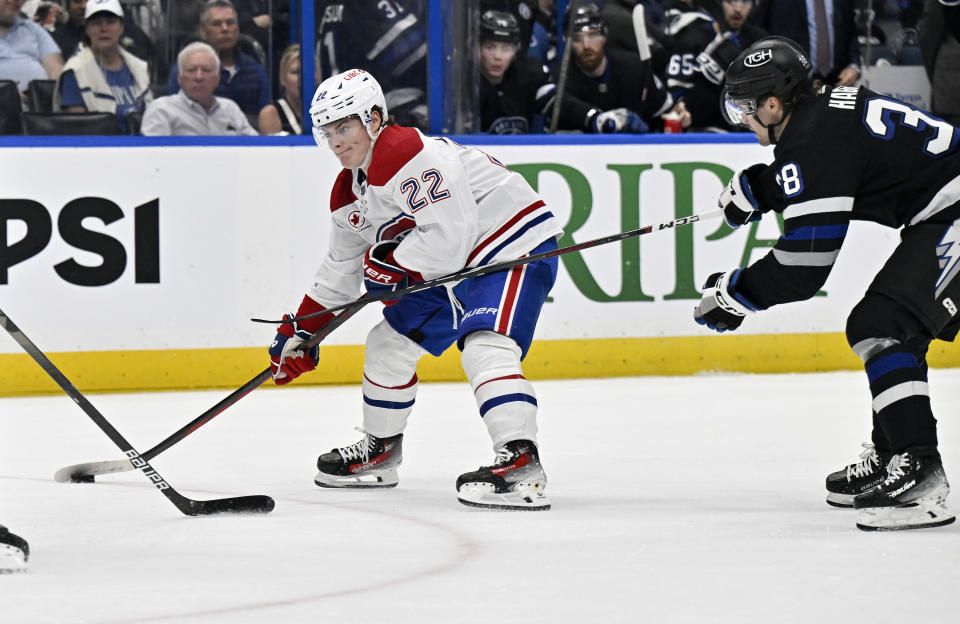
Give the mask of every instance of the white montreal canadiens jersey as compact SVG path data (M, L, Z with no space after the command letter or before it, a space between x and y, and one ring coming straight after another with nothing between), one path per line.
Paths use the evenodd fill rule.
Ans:
M309 296L328 308L352 300L362 293L362 257L371 244L405 235L393 255L398 263L428 281L462 269L521 258L541 243L562 233L562 225L523 178L483 152L457 144L445 138L426 137L414 128L388 126L381 132L375 144L366 178L359 170L342 170L331 193L332 230L327 254L316 274Z

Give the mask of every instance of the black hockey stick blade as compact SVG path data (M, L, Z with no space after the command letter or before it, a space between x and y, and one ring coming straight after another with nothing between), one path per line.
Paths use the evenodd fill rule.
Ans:
M248 381L239 388L156 445L142 454L143 458L149 461L185 438L224 411L271 378L271 369L267 368ZM58 482L88 483L93 482L95 476L134 470L136 466L128 459L81 463L67 466L56 471L53 479ZM304 348L308 349L320 343L337 328L358 312L368 301L362 298L356 301L354 307L343 311L317 332L304 344Z
M446 284L505 270L537 261L570 253L654 232L690 224L723 215L721 207L712 210L665 222L598 238L568 246L499 263L463 269L448 275L418 283L400 290L374 295L367 295L357 300L301 316L277 320L253 318L252 322L273 324L297 322L301 320L347 309L352 309L358 305L377 301L398 299L404 296Z
M224 513L267 513L274 508L274 500L267 496L260 495L201 501L190 499L177 492L132 446L63 374L13 322L4 312L0 309L0 324L11 336L34 360L124 453L133 466L140 469L149 480L183 513L190 516Z
M193 516L200 515L213 515L227 513L258 513L265 514L271 512L275 506L275 502L271 497L264 495L250 495L244 496L210 500L193 500L184 498L186 510L180 509L187 515Z

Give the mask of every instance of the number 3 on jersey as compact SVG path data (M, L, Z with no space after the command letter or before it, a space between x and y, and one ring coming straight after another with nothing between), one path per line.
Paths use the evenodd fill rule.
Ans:
M881 98L872 98L865 103L863 122L874 136L886 140L892 139L897 126L904 126L919 132L931 127L935 132L926 141L923 150L927 155L938 158L955 150L960 136L952 125L941 119L931 116L923 111L898 101Z
M419 180L414 177L407 178L400 185L400 190L406 197L406 202L412 212L416 212L429 204L441 201L452 196L448 190L440 188L443 178L440 172L434 168L423 172ZM421 196L421 188L425 188L425 196Z

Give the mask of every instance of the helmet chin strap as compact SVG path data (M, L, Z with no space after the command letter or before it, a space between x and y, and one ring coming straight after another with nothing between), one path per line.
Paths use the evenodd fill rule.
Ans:
M777 142L777 138L774 133L776 128L785 122L788 112L784 107L780 120L774 123L768 125L763 123L755 113L754 118L761 126L767 130L770 144L774 146Z

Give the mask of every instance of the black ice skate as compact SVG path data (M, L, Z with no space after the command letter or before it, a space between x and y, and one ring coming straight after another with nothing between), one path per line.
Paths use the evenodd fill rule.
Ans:
M877 452L872 443L863 443L864 450L860 455L860 460L828 475L826 481L827 496L826 501L829 505L845 508L852 508L854 497L877 487L886 477L886 466L893 454L889 452Z
M887 467L885 479L877 488L854 497L854 507L858 510L857 527L866 531L886 531L937 527L953 523L956 517L946 509L945 500L949 493L949 486L940 459L934 456L919 456L906 452L892 457Z
M506 443L498 452L494 464L461 475L456 482L459 501L468 506L492 509L513 510L548 510L551 504L545 494L547 479L540 463L536 445L528 440L517 440Z
M380 488L395 487L398 482L397 467L402 463L402 433L386 438L381 438L365 433L364 438L349 446L334 449L320 456L317 463L319 471L314 480L317 486L333 488Z
M10 532L4 527L0 525L0 574L25 571L27 567L27 561L29 558L29 547L26 540Z

